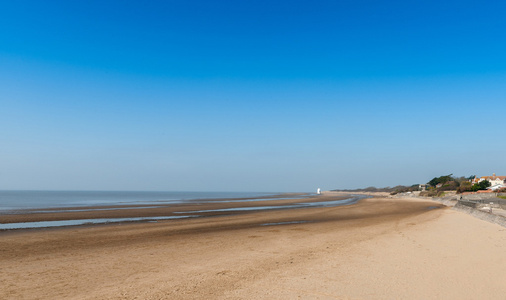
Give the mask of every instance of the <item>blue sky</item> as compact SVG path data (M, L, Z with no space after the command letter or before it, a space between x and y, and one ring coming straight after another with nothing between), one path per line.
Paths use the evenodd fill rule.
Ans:
M26 1L3 1L0 11L0 189L134 190L243 191L312 191L319 187L326 189L422 183L443 174L467 175L506 174L504 115L506 99L506 4L496 1L261 1L243 3L232 1Z

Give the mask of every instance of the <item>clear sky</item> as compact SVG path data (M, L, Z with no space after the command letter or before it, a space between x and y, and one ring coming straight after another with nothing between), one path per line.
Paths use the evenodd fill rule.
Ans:
M27 1L3 1L0 5L0 189L235 191L314 191L318 187L324 189L403 185L428 182L432 177L453 173L457 175L506 175L506 1L184 1Z

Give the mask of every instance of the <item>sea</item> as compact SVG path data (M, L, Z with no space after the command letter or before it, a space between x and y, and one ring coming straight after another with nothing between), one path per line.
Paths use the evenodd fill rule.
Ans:
M281 193L253 192L213 192L155 191L12 191L4 190L0 192L0 213L30 209L38 209L93 206L139 205L174 204L192 200L229 199L256 198L276 195Z

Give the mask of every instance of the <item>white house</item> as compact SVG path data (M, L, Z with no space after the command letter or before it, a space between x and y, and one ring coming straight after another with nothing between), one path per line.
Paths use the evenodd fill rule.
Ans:
M487 188L488 189L494 191L504 188L506 188L506 184L497 184L499 185L494 185Z
M492 176L488 176L476 177L472 182L473 184L478 183L482 181L487 180L491 183L491 187L494 187L498 185L506 185L506 176L496 176L495 172Z

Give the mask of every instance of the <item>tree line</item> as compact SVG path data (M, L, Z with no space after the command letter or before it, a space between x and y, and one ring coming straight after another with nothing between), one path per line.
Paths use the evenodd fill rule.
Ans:
M474 192L481 190L485 190L492 185L488 180L484 180L478 183L472 184L472 180L476 178L476 175L456 177L452 174L435 177L426 183L428 184L427 190L420 193L421 196L441 196L446 191L456 191L457 193ZM343 191L380 192L387 192L393 195L400 193L419 191L419 184L415 184L410 186L399 185L394 187L385 187L383 188L369 187L361 189L345 190L339 190ZM500 192L506 192L506 190L500 190Z
M464 176L460 177L454 177L452 173L448 175L445 175L434 178L427 183L431 189L435 189L438 191L443 191L456 190L457 193L470 192L475 192L481 190L485 190L492 185L488 180L484 180L478 183L472 184L472 180L477 177L474 175L467 177Z

